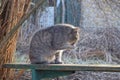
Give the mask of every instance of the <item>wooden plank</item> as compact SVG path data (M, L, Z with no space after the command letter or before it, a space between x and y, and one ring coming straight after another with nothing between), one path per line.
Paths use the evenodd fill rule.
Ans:
M5 64L1 67L8 68L23 69L32 69L47 70L59 70L63 71L61 70L66 71L79 71L77 70L84 71L103 71L116 72L120 72L120 65L105 64L81 64L83 65L77 64L45 64L47 65L43 64L18 64L14 63L16 64L12 63L14 64Z

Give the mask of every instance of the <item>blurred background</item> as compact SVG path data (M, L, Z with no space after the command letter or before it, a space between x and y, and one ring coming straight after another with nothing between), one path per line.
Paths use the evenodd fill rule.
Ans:
M22 26L19 31L19 35L17 40L17 44L15 54L15 62L18 63L23 63L21 62L29 63L29 57L28 59L30 41L33 35L33 33L40 29L49 27L55 24L62 23L68 23L80 28L80 39L78 42L77 47L73 50L65 51L63 57L65 64L120 64L120 0L47 0L22 24ZM120 73L112 72L84 72L78 71L74 74L69 76L57 78L51 80L120 80ZM20 75L18 80L31 80L30 71L26 71L22 70L24 71L16 71L17 74ZM30 0L29 3L30 7L28 8L28 12L34 7L39 0Z

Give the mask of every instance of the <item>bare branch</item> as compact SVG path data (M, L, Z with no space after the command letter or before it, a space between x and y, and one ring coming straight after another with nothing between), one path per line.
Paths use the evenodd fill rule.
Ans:
M43 4L46 0L40 0L42 1L38 1L38 3L36 5L28 14L24 15L24 17L20 20L16 26L14 26L14 27L3 39L0 43L0 48L2 48L5 44L6 46L6 44L11 37L12 39L12 37L20 27L25 20L33 13L34 13L34 12L38 7L39 9L39 6Z

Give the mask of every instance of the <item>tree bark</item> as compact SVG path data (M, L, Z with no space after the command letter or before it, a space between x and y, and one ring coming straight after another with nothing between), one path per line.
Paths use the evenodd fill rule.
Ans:
M30 4L30 0L2 0L2 4L0 12L0 42L2 41L4 36L7 36L5 35L11 31L11 30L18 22L22 17L28 10L29 4ZM14 71L9 69L5 69L1 68L3 64L8 63L12 63L14 60L14 55L16 48L16 43L18 35L18 33L19 29L14 35L7 43L7 44L3 46L0 50L0 80L13 80L14 76Z

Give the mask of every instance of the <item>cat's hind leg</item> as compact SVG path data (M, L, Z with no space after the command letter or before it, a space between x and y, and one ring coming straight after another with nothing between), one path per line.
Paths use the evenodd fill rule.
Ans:
M50 64L50 61L48 57L43 55L39 55L39 57L37 56L33 56L35 57L31 59L31 64Z

